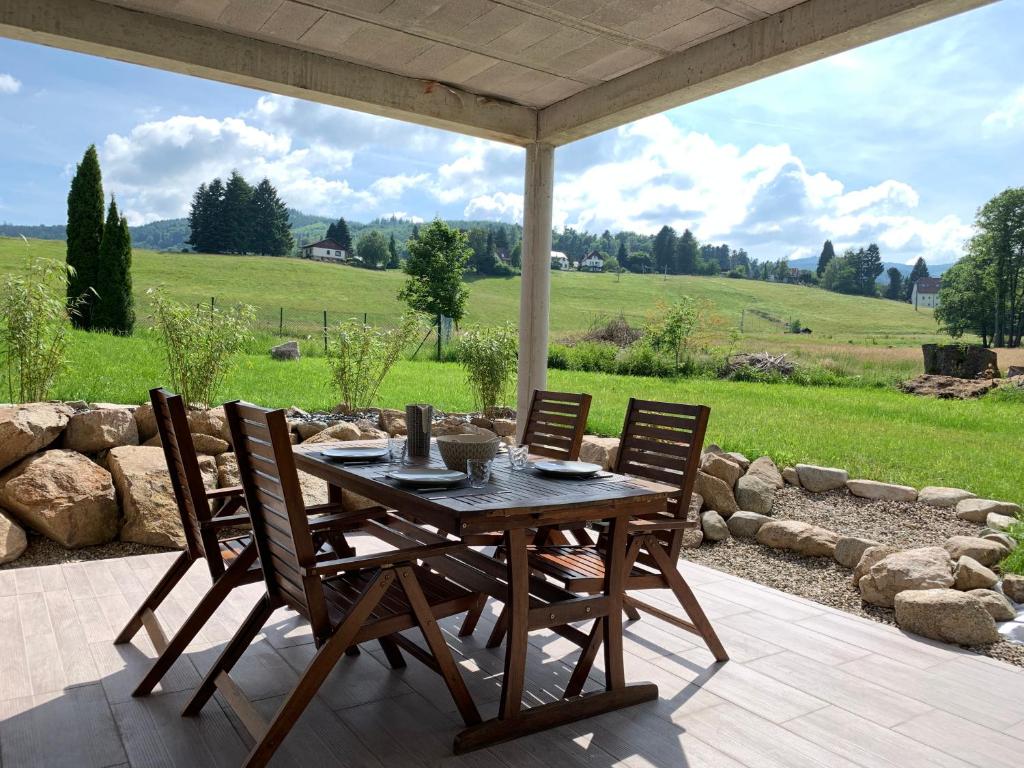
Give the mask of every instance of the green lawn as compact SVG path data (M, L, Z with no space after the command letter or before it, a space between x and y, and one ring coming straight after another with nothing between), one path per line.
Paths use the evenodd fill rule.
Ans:
M1020 482L1024 451L1019 432L1024 421L1021 403L988 398L976 401L952 402L911 397L890 389L829 388L687 379L669 380L551 371L551 388L592 393L594 398L589 427L593 433L617 434L629 396L708 404L713 410L708 440L752 456L769 453L780 465L799 461L846 467L852 475L913 485L953 485L967 488L981 495L1024 502L1024 489ZM149 388L165 381L159 348L147 336L122 339L102 335L75 333L71 372L60 381L54 395L59 398L135 403L143 401ZM308 410L331 408L339 398L329 387L326 361L312 357L293 363L273 362L263 355L243 356L228 378L220 399L244 398L268 406L297 405ZM430 402L445 410L464 411L474 406L459 365L402 361L396 367L380 392L379 405L398 408L409 402Z

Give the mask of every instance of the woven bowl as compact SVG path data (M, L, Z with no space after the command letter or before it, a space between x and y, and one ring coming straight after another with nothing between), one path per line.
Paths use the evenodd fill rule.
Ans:
M463 434L440 436L436 438L438 449L447 468L451 470L465 472L467 468L467 461L471 459L480 460L491 460L495 457L500 443L496 435Z

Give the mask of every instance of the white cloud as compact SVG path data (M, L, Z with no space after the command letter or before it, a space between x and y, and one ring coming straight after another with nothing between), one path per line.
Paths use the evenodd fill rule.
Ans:
M464 216L468 219L497 219L519 223L522 223L523 205L523 194L499 192L491 195L480 195L471 199L464 209Z
M991 133L1011 131L1019 126L1024 126L1024 85L1003 100L998 107L987 114L982 123L984 128Z
M0 73L0 94L15 94L20 91L22 83L12 75L4 73Z
M378 197L385 199L399 197L408 190L423 185L429 178L429 174L423 173L415 175L401 174L393 176L382 177L371 183L370 191Z

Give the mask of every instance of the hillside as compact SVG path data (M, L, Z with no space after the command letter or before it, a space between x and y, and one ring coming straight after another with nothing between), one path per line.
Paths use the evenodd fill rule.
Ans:
M816 270L818 262L818 257L807 257L799 259L788 261L790 267L808 270ZM904 277L909 276L913 268L913 264L907 264L887 261L882 263L886 271L893 266L898 269ZM930 276L939 277L953 265L952 263L938 264L933 264L927 261ZM884 284L888 284L888 279L884 273L878 278L878 282Z
M659 300L666 302L684 294L708 300L723 332L742 325L746 336L778 337L780 343L785 322L796 319L814 332L810 336L785 336L786 345L823 342L850 344L915 345L938 337L931 312L916 311L908 304L830 293L816 288L723 278L626 274L622 275L556 272L552 276L551 327L555 336L587 329L595 320L621 313L637 324L656 311ZM214 296L219 305L241 302L257 305L264 327L276 330L284 307L285 326L298 332L315 333L326 308L331 324L345 315L361 317L365 312L372 323L387 323L405 308L395 297L405 278L400 271L380 272L295 259L166 253L135 249L133 275L139 318L148 314L147 288L161 286L181 300L206 303ZM518 319L519 277L471 279L467 322L514 322ZM25 242L0 238L0 275L17 268L28 247L54 259L64 259L64 243L41 240Z

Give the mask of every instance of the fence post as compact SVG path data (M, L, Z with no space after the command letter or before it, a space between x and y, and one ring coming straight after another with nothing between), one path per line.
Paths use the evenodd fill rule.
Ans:
M437 320L437 361L440 362L442 358L442 315L438 313Z
M328 326L327 311L326 308L323 312L323 329L324 345L324 349L325 355L328 351Z
M743 333L744 331L745 312L745 308L741 309L741 313L740 332Z
M279 336L283 336L283 306L279 308Z
M368 314L364 312L364 323L363 321L364 326L368 324Z
M211 296L211 312L215 307L215 297Z

